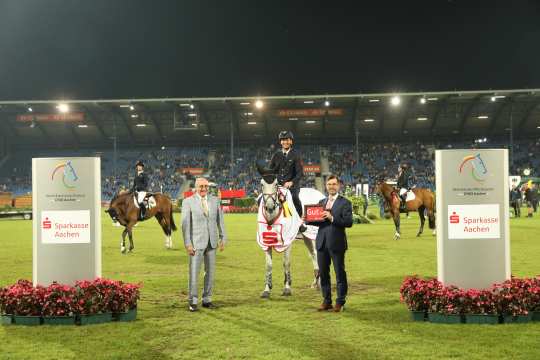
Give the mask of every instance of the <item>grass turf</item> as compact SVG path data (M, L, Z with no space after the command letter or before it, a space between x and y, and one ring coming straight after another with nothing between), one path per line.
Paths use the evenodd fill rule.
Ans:
M505 325L446 325L412 322L404 305L399 302L399 287L405 275L436 276L436 241L429 231L419 238L415 237L419 218L402 219L402 240L393 241L393 224L387 219L372 225L356 225L348 231L350 247L345 259L349 282L349 294L345 312L338 314L314 311L321 301L320 294L310 287L313 270L304 245L300 241L294 244L292 259L293 297L280 297L283 276L280 255L274 257L274 289L270 301L258 298L264 286L264 255L255 241L255 215L226 215L226 226L230 241L224 252L218 254L214 302L221 308L191 313L187 312L187 256L183 250L179 232L174 233L175 250L165 250L163 236L156 222L146 222L135 228L135 252L128 255L119 254L120 228L114 227L105 219L103 226L103 276L133 282L144 282L137 321L132 323L113 323L80 327L42 327L0 326L0 359L179 359L188 358L211 359L290 359L453 358L474 359L497 358L534 359L540 357L540 323ZM32 263L31 221L0 221L0 286L10 284L21 278L31 279ZM511 243L512 273L517 276L532 276L540 273L540 220L537 213L534 218L511 219Z

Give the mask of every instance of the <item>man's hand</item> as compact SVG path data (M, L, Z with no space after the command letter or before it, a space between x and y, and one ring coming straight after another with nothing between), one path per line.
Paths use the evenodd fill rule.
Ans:
M293 186L293 182L291 181L287 181L289 182L285 182L284 185L285 188L289 189Z
M222 242L224 241L220 241L218 245L220 251L223 251L225 246L226 245Z
M186 250L188 255L190 256L194 256L195 254L195 250L192 245L188 245L187 247L186 245Z
M332 222L333 220L333 216L332 216L330 211L326 210L325 210L322 215L322 218L326 220L328 220Z

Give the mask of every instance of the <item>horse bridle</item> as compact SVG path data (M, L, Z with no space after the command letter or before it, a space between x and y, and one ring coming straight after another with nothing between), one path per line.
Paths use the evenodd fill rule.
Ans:
M273 193L263 193L262 196L264 205L265 204L267 203L268 199L270 199L275 207L279 207L279 199L278 201L279 192L276 186L276 191Z

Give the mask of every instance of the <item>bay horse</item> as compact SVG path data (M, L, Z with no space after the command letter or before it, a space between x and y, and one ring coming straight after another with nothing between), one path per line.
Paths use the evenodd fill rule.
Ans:
M283 206L281 197L283 192L278 185L276 175L270 172L257 164L257 168L262 177L261 183L262 187L262 195L260 198L260 205L262 208L262 214L266 224L270 225L274 224L283 212ZM320 288L319 271L315 241L315 237L312 239L305 235L307 231L304 234L298 233L293 234L298 238L299 235L303 240L308 252L314 268L314 277L311 288ZM290 256L292 248L292 242L283 252L284 288L281 296L288 296L292 295L291 284L291 265ZM266 271L265 276L265 287L260 298L269 298L272 287L272 261L273 249L270 245L265 252ZM293 205L290 210L296 212L296 210ZM320 193L320 198L324 198L324 194ZM302 191L299 196L302 198ZM321 200L317 198L316 202Z
M129 238L129 252L134 250L132 230L135 225L139 220L139 209L136 205L137 200L133 192L126 192L116 194L111 201L109 208L105 212L109 214L113 221L120 223L125 228L122 233L121 250L122 254L126 252L125 239L127 234ZM166 248L172 248L172 231L177 231L173 216L173 211L171 199L167 196L161 193L152 193L156 203L155 206L148 208L142 221L155 217L166 235L165 242Z
M406 201L404 212L418 211L420 219L420 227L417 234L418 238L423 232L425 217L424 213L426 210L429 222L429 228L433 230L433 234L435 234L435 195L431 190L423 188L415 188L411 190L416 198ZM380 193L385 200L394 221L395 229L394 239L397 240L401 237L400 228L400 205L401 203L398 190L391 185L382 180L377 183L375 188L375 192Z

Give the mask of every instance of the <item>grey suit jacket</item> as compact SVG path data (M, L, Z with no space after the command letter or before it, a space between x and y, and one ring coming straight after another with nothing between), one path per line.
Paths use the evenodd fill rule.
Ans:
M209 211L208 218L204 214L200 198L196 193L192 196L182 201L182 232L185 246L192 245L196 250L202 250L207 248L209 240L211 248L216 248L218 244L218 238L225 244L227 239L224 224L223 213L219 203L219 199L211 195L207 194L207 200Z

